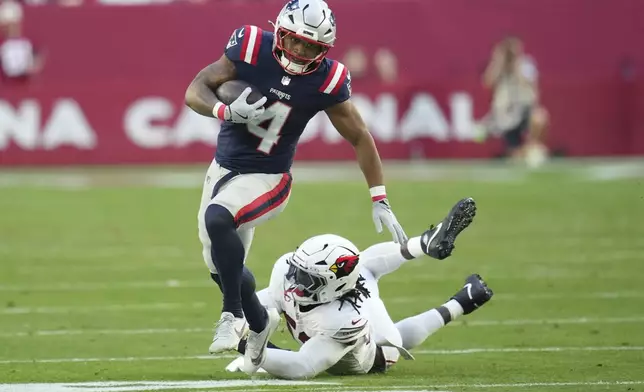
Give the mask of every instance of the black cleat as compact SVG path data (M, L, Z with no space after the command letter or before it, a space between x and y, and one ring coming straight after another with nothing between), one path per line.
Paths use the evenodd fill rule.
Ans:
M462 289L450 298L457 301L464 309L464 314L468 314L480 307L491 299L493 295L493 291L489 288L480 275L476 274L473 274L466 279L465 284Z
M431 257L441 260L450 256L455 247L454 243L457 236L472 222L476 212L476 206L475 201L471 198L466 198L459 201L450 211L446 218L435 227L432 225L421 237L421 245L424 253Z

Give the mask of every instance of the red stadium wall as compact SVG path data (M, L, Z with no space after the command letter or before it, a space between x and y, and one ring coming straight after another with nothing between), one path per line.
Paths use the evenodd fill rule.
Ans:
M644 154L644 0L550 0L528 1L504 0L381 0L348 2L329 0L337 15L339 39L330 56L341 56L350 45L361 45L371 54L383 45L395 51L403 68L403 81L391 87L368 81L354 80L354 96L378 142L384 158L405 159L418 156L459 158L492 156L501 146L495 139L481 145L471 141L466 129L469 122L485 113L489 97L478 81L493 44L508 31L523 38L528 52L535 57L539 67L543 102L550 111L552 122L548 144L575 156ZM145 163L197 162L211 159L215 146L218 123L191 113L182 103L186 86L199 69L220 56L233 28L251 23L266 29L283 2L276 1L242 3L217 1L206 5L180 4L143 7L105 7L93 5L78 8L34 7L26 10L26 31L47 50L47 68L27 86L0 85L0 164ZM297 159L352 159L353 152L322 119L311 124L298 149Z

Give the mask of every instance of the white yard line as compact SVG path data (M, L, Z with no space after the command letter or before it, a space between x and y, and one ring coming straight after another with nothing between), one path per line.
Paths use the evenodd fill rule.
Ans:
M644 298L644 292L598 292L594 293L540 293L532 294L510 293L503 293L495 294L494 301L525 301L527 300L540 301L568 299L603 299L607 300L628 299L633 299ZM389 299L384 299L385 303L389 304L412 303L419 299L416 297L396 297ZM425 301L433 300L439 301L446 299L438 296L432 297L423 296Z
M307 391L319 391L330 392L334 391L369 392L440 392L444 388L485 388L489 389L504 388L539 388L581 386L616 386L643 385L644 381L637 380L593 381L548 382L477 384L460 383L437 385L425 385L421 386L409 385L389 386L385 385L373 386L346 386L337 381L324 381L320 382L310 381L268 380L259 379L255 380L219 380L197 381L116 381L18 384L0 384L0 392L118 392L129 391L136 392L186 389L191 390L199 389L199 392L211 391L224 388L227 392L273 391L280 390L284 386L305 386Z
M196 389L205 388L209 391L225 388L225 391L257 391L265 389L256 389L263 387L304 386L325 386L337 385L340 383L334 382L300 381L260 379L256 380L219 380L197 381L112 381L90 382L46 383L12 384L0 384L0 392L127 392L156 391L184 389L193 391ZM236 389L241 387L245 389Z
M497 348L480 348L445 350L423 350L413 351L412 354L417 355L466 355L492 353L518 353L541 352L568 352L591 351L644 351L644 346L612 346L600 347L541 347ZM236 358L235 354L229 355L221 355L175 356L124 357L94 358L58 358L36 359L12 359L0 360L0 364L39 363L67 363L90 362L132 362L155 361L207 360Z
M576 318L550 319L517 319L495 320L479 320L456 322L453 325L480 326L516 325L528 325L581 324L603 324L626 323L640 323L644 322L644 316L633 316L631 317L610 317L606 318L598 317L580 317Z
M412 351L414 355L461 355L484 353L519 353L542 352L555 352L598 351L644 351L644 346L600 346L596 347L521 347L499 348L478 348L447 350L426 350Z
M155 361L169 361L192 360L203 360L226 359L234 358L238 355L231 354L229 355L212 355L208 356L204 355L196 356L160 356L138 357L117 357L95 358L59 358L37 359L16 359L0 360L0 364L38 363L65 363L88 362L132 362Z
M437 388L487 388L491 389L502 388L528 388L582 386L617 386L640 385L644 385L644 380L617 380L615 381L579 381L557 382L540 382L518 383L498 383L490 384L480 383L476 384L470 383L439 384L433 385L425 385L417 388L424 388L415 392L420 392L428 388L432 391ZM401 392L400 389L413 390L414 386L408 385L398 385L396 386L346 386L339 388L334 387L321 389L315 388L307 388L308 391L347 391L358 392L358 390L384 390Z
M212 328L148 328L144 329L86 329L82 330L76 329L40 330L32 331L0 332L0 338L37 337L71 336L76 335L133 335L156 334L183 334L212 332ZM644 323L644 316L636 316L634 317L625 317L605 318L587 317L560 319L518 319L496 320L475 320L468 322L462 322L456 321L449 325L450 328L466 326L468 327L510 325L508 326L521 325L551 325L556 324L560 325L589 324L640 323Z
M163 311L181 309L194 309L207 307L209 305L204 302L195 302L193 303L153 303L131 304L119 304L99 306L71 306L49 307L12 307L0 309L0 314L7 315L32 314L51 314L82 313L134 311Z
M215 287L213 282L206 280L192 281L168 280L166 281L143 281L121 282L97 283L86 283L64 282L55 284L33 285L0 285L0 292L24 292L45 291L49 292L66 291L87 291L110 290L137 289L166 288L194 288Z

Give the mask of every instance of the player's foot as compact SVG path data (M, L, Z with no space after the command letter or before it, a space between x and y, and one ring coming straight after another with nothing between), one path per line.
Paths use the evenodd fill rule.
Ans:
M421 237L421 243L423 251L431 257L441 260L450 256L455 247L454 243L458 235L472 222L476 212L476 206L475 201L471 198L465 198L456 203L444 220L434 227L433 224Z
M249 331L244 357L244 366L243 371L248 374L253 374L258 371L265 359L266 355L266 348L270 338L279 326L280 318L279 314L275 308L267 308L268 318L267 324L263 331L257 333L251 330Z
M220 320L215 324L215 331L212 343L209 348L209 352L212 354L235 350L236 350L241 338L245 333L247 328L247 323L245 318L236 318L231 312L222 312Z
M490 300L493 295L493 291L489 288L480 275L476 274L473 274L466 279L465 284L462 289L450 298L457 301L462 307L464 311L464 314L469 314Z

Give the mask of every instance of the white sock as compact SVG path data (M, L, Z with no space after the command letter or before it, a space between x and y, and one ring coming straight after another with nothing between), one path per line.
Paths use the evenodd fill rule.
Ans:
M420 236L418 237L414 237L409 239L407 245L407 249L410 254L415 258L418 258L426 255L424 252L422 248L421 242L421 238Z
M455 300L451 300L441 306L415 316L404 319L394 325L399 331L402 338L404 348L409 350L420 345L430 336L449 322L459 317L463 314L463 309L459 303Z
M456 319L464 314L464 310L462 306L454 299L450 300L444 304L442 306L448 309L450 314L451 314L451 320L455 320Z

